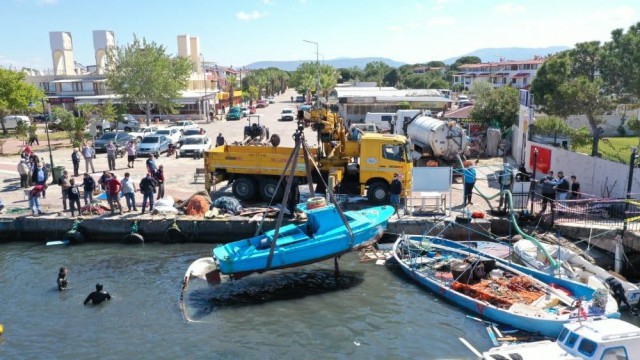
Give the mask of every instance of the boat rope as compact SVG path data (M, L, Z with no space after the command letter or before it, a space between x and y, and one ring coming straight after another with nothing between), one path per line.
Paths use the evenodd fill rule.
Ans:
M512 195L509 190L503 190L495 194L490 196L486 195L475 185L474 188L482 198L484 198L487 202L499 196L504 195L506 198L509 207L510 219L513 226L517 233L518 233L524 238L530 241L536 245L544 255L548 259L550 266L556 269L560 267L560 264L551 256L549 254L539 241L534 237L529 235L522 231L516 221ZM457 156L460 165L463 167L463 163L461 157Z

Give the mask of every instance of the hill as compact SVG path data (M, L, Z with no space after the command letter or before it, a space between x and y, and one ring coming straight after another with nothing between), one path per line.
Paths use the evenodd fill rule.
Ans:
M340 58L329 60L322 60L324 64L330 65L336 68L349 68L355 66L364 69L367 63L381 61L392 67L396 68L407 63L396 61L388 58L374 57L364 57L362 58ZM299 60L297 61L264 61L256 62L246 65L246 68L251 69L260 69L274 67L286 71L292 71L296 70L298 66L304 62L308 62L310 60Z
M535 48L520 48L516 47L504 48L487 48L479 49L463 55L443 60L444 63L448 64L452 64L459 58L463 56L477 56L484 62L497 62L501 58L505 60L526 60L531 59L535 56L546 56L550 54L553 54L570 49L566 46L549 46L551 47Z

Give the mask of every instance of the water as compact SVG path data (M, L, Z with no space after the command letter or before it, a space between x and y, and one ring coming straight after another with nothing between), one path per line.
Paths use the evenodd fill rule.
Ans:
M74 247L46 247L40 244L11 243L0 245L0 323L4 324L5 334L0 337L0 359L73 359L82 358L133 359L169 358L200 359L470 359L472 355L457 339L462 336L481 350L491 346L483 325L465 317L463 312L416 286L398 272L370 263L360 263L356 254L344 255L340 261L341 276L337 281L333 275L333 261L246 279L234 287L224 286L211 288L200 282L192 282L186 297L187 313L196 322L185 322L178 301L182 277L192 260L209 255L212 245L200 244L127 246L99 244L90 244ZM110 302L99 306L82 305L83 300L94 288L96 282L101 282L113 297ZM67 266L71 290L58 293L55 282L59 266Z

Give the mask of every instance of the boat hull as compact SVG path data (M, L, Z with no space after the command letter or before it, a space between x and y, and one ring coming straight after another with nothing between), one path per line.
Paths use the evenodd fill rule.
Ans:
M287 225L280 228L270 265L268 261L275 230L271 230L260 236L227 244L213 249L213 255L220 271L224 274L243 274L255 272L260 272L304 265L312 263L341 255L377 241L383 234L389 219L394 211L393 207L383 206L356 211L349 211L344 213L353 234L352 238L340 219L336 219L337 213L330 205L325 209L309 210L307 223L299 225ZM318 229L312 232L309 227Z
M544 314L544 318L539 316L541 312L536 313L518 310L514 307L508 309L497 307L486 301L468 296L457 290L452 286L436 279L422 271L417 270L417 267L410 265L410 261L401 258L398 250L404 240L401 236L394 246L394 256L402 269L411 279L454 304L474 313L478 314L492 321L509 325L519 329L552 337L557 336L565 323L577 318L577 311L562 315ZM433 249L445 253L452 248L441 245L436 245L432 243ZM497 262L501 268L514 273L525 274L504 264ZM587 316L599 316L603 313L597 314L587 314ZM554 292L546 287L547 291Z

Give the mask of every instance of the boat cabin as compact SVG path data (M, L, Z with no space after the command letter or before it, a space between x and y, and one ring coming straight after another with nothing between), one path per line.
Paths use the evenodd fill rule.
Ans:
M638 358L640 351L640 328L634 325L624 321L616 319L602 320L582 323L576 322L565 325L562 331L556 341L558 345L570 354L581 357L584 359L610 359L621 360Z

